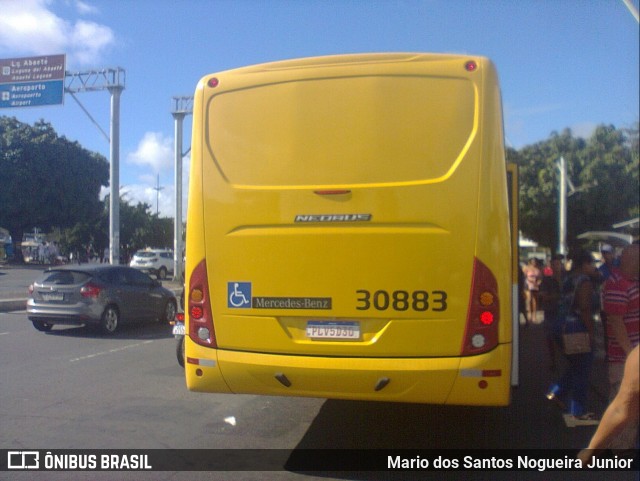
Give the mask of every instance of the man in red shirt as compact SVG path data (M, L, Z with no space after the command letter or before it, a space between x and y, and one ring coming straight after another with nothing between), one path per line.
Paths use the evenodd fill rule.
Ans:
M625 248L622 254L619 270L613 272L603 287L603 296L604 310L607 315L607 346L608 374L610 386L610 402L617 395L623 375L625 360L634 347L639 344L640 338L639 273L639 244L633 244ZM635 447L637 428L637 424L624 431L610 446L611 449L631 449Z

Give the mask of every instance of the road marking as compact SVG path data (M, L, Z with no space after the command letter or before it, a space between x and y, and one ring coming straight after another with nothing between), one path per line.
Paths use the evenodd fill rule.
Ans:
M5 335L9 334L9 332L0 332L0 335Z
M146 341L139 343L133 344L96 353L80 357L75 358L68 360L71 362L75 362L89 359L104 355L119 352L128 349L141 346L147 344L154 342L153 340L148 340L150 341Z

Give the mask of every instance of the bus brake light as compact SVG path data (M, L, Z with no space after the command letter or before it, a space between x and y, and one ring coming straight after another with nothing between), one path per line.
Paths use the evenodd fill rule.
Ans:
M188 332L189 336L194 342L207 347L217 347L215 335L211 305L209 297L209 291L206 261L202 260L195 268L192 273L189 282L188 310L189 314Z
M486 352L496 347L498 343L499 309L499 303L497 281L490 269L475 257L465 332L461 349L461 355L475 355Z

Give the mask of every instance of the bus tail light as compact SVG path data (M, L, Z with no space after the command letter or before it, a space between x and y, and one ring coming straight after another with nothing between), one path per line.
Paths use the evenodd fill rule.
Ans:
M189 318L189 336L195 342L203 346L217 348L210 299L206 265L206 261L202 260L196 267L191 275L189 283L188 308Z
M474 355L489 351L497 346L498 342L499 310L499 304L497 282L495 277L489 268L477 258L475 258L465 333L461 350L461 356Z

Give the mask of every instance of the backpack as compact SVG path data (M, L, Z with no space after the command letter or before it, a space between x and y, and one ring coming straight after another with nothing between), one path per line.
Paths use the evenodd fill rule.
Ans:
M563 287L563 293L559 302L556 323L561 338L564 353L569 355L591 352L591 341L586 327L574 307L576 291L583 281L588 279L587 276L581 275L576 277L570 277L565 283Z

